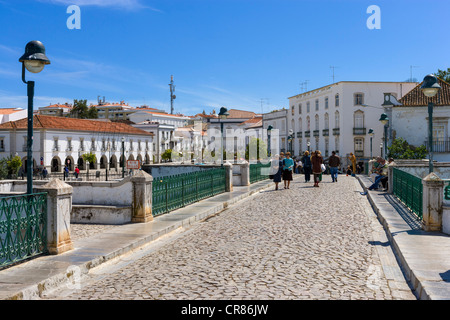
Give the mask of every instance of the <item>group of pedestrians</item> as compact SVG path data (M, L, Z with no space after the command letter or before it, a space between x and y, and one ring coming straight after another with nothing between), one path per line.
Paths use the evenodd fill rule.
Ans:
M293 179L294 161L291 157L290 151L285 154L282 152L273 157L271 165L271 173L270 178L272 178L275 184L275 190L279 189L278 184L283 180L285 189L289 189L290 183ZM305 182L309 182L311 178L311 174L313 175L314 183L314 187L319 187L319 184L322 180L322 174L326 169L323 158L320 151L316 150L310 154L307 150L301 159L301 166L303 170L305 178ZM331 175L333 182L337 182L337 174L340 163L340 159L333 150L329 162ZM297 163L297 168L300 166Z

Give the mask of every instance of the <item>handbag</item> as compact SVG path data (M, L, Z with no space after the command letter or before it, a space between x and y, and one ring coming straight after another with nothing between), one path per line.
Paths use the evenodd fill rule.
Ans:
M322 172L326 171L326 168L324 164L321 164L321 168Z

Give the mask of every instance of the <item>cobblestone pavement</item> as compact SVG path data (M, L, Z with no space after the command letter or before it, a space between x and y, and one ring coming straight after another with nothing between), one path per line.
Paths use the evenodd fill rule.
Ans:
M226 210L195 225L186 230L177 230L171 235L118 260L93 269L88 275L80 280L78 288L62 289L48 294L45 299L169 299L174 300L219 299L275 299L366 300L415 299L405 281L386 239L385 234L366 198L360 195L361 187L355 178L340 175L338 183L331 183L330 176L325 176L319 188L312 187L312 183L304 183L302 178L297 178L288 190L267 189L240 202Z

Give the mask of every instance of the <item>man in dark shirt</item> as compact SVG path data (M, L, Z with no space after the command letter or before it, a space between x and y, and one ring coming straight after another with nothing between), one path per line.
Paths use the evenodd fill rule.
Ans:
M338 170L338 169L340 165L340 157L336 155L336 152L332 150L332 154L329 158L330 173L332 178L333 183L334 182L337 182Z

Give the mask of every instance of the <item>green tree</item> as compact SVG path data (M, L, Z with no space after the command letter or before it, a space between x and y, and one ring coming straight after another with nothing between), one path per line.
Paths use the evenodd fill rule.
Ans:
M411 145L403 138L396 138L390 147L388 147L388 157L391 157L395 159L424 159L427 154L426 146L422 145L418 147Z
M90 165L89 164L91 163L95 163L97 161L96 156L94 153L90 152L82 155L83 160L88 163L87 166L87 172L89 175L89 169Z
M84 119L88 118L88 111L87 100L76 100L75 98L72 110L70 112L70 117L75 118Z
M87 117L89 119L98 119L98 109L94 106L90 106L88 110Z
M438 69L438 72L434 74L437 76L437 77L449 83L450 83L450 68L447 68L447 71Z
M267 145L262 139L252 137L248 145L246 146L245 157L246 160L259 160L267 157ZM255 154L250 154L250 150L253 152L251 153L255 152L252 150L256 150L256 156Z
M7 178L8 176L7 159L8 158L4 158L0 159L0 179L2 180Z
M22 161L20 157L21 156L14 156L10 155L7 161L8 176L12 177L17 175L18 172L20 167L22 166Z

